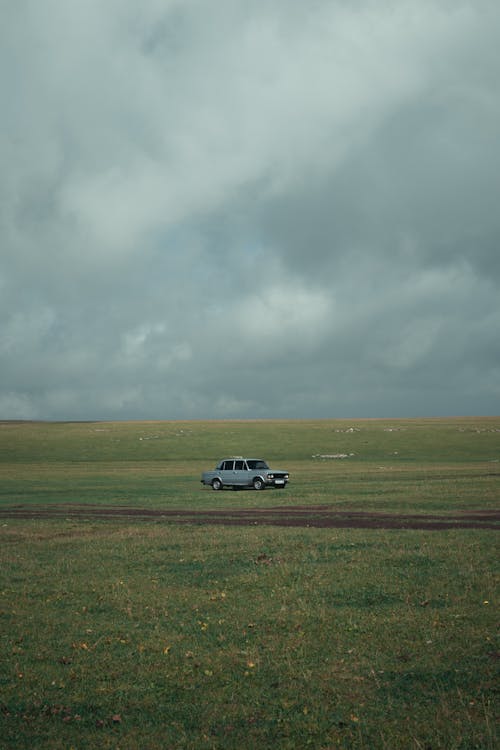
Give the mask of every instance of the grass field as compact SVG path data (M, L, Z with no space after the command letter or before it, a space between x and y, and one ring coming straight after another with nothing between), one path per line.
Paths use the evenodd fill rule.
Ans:
M450 516L497 509L500 492L500 418L478 419L227 422L74 423L0 423L0 748L149 748L202 749L357 748L472 749L497 747L498 689L498 530L484 527L431 530L290 527L265 525L225 526L203 521L180 525L162 516L99 518L84 509L115 507L151 510L259 509L329 506L340 511ZM199 483L200 472L231 454L261 456L292 474L285 491L214 492Z

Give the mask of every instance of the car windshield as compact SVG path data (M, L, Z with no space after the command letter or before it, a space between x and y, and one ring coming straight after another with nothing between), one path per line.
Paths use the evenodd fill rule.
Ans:
M267 469L269 468L266 462L262 460L247 460L247 464L250 470L263 469Z

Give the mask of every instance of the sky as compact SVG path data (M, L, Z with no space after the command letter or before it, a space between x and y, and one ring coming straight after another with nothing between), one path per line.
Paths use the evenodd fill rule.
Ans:
M500 415L500 4L495 0L87 0L0 0L0 419L90 420L171 419L353 418Z

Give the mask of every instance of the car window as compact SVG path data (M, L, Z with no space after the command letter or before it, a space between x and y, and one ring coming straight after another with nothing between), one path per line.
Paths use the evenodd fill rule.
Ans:
M234 462L232 461L224 461L224 462L222 466L222 470L232 470L234 465Z
M240 460L236 460L238 461L235 461L235 470L242 470L245 468L244 461Z
M248 461L247 461L249 469L254 470L261 469L265 469L269 468L265 461L261 460L250 460Z

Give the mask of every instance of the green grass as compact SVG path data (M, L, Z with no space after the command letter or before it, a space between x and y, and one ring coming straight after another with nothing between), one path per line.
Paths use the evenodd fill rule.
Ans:
M261 455L277 468L286 468L292 473L291 485L281 497L268 492L259 503L335 503L342 506L399 510L419 504L422 508L450 510L462 507L491 507L498 500L498 479L500 472L500 418L456 419L403 420L223 422L75 423L0 423L0 506L25 503L79 502L170 507L231 505L236 501L231 493L215 494L201 488L199 480L202 469L212 468L222 455ZM238 504L256 504L255 493L238 495ZM346 454L346 459L323 459L312 456Z
M178 525L159 521L69 519L0 520L0 748L231 749L270 748L496 749L495 718L498 714L497 551L495 530L408 531ZM66 503L124 504L152 508L190 508L331 504L343 508L411 513L452 513L467 508L495 508L499 498L500 419L454 420L90 424L0 424L0 508ZM260 455L291 472L292 482L285 492L214 492L199 485L199 472L231 453ZM313 454L355 453L347 459L316 459Z

